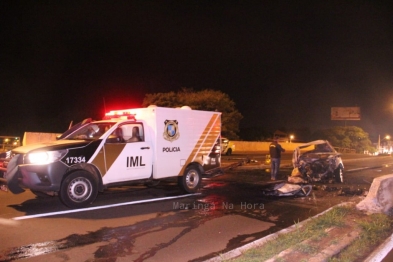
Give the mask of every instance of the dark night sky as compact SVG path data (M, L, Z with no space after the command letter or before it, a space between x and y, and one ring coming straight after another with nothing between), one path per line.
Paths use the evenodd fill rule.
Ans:
M0 21L0 82L2 93L0 107L2 113L0 135L22 135L24 131L63 132L71 121L79 121L86 117L100 118L104 112L104 97L107 110L123 107L139 107L146 93L178 91L182 86L198 90L209 89L220 90L230 96L243 116L241 127L259 126L271 131L283 126L290 130L307 127L313 130L338 125L358 125L374 138L381 134L393 134L393 15L390 1L150 1L12 1L0 1L1 16ZM362 121L330 121L330 108L334 106L360 106L362 115Z

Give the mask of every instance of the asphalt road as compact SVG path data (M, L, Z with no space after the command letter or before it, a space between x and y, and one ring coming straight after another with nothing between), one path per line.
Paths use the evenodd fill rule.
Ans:
M0 261L6 261L24 259L24 261L193 261L202 261L248 243L319 213L338 203L350 201L359 201L375 177L392 173L393 158L387 157L344 156L346 184L314 185L313 193L306 197L267 197L262 194L262 189L269 181L269 172L263 166L264 155L253 155L254 162L227 172L222 175L202 181L204 186L199 194L185 195L180 192L175 182L170 180L162 182L155 188L147 188L143 185L128 187L114 188L100 195L90 208L81 210L71 210L63 206L56 197L40 199L28 191L17 195L0 191ZM288 160L284 155L280 176L284 179L291 171L289 154ZM245 156L234 155L230 157L223 157L223 164L230 164Z

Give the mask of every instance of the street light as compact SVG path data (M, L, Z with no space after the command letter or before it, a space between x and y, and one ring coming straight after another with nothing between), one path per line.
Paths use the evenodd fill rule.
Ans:
M391 153L390 143L389 139L390 141L390 137L391 136L387 135L385 137L386 142L385 140L384 151L384 153Z
M379 134L378 141L378 153L381 153L381 141L380 136ZM386 140L390 140L390 135L386 135L382 140L382 141Z
M293 139L294 139L294 135L290 135L289 139L290 137L290 144Z

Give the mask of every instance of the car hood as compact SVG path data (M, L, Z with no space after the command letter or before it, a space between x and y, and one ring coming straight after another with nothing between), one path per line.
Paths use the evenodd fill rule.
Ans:
M305 153L305 154L300 151L302 148L306 148L313 145L325 144L329 147L331 151L328 152L324 151L320 151L316 150L312 152L312 154L317 155L330 155L328 156L342 155L336 151L327 140L316 140L301 145L295 148L293 154L292 162L294 167L297 167L300 156L307 154L309 154L310 153Z
M65 149L77 146L83 146L88 144L92 142L93 141L79 140L58 140L54 141L40 143L38 143L17 147L11 151L15 154L24 154L28 153L32 151L43 149L48 150L58 150Z

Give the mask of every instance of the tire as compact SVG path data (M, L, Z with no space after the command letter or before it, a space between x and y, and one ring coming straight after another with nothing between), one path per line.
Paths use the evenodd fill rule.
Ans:
M335 182L340 183L344 183L343 169L341 165L335 170L334 171L334 176Z
M200 170L199 169L196 165L191 165L186 168L186 169L183 175L178 178L178 183L180 188L184 191L188 193L193 193L197 192L201 184L202 179Z
M92 174L84 170L77 170L69 173L63 181L61 185L60 191L59 195L62 202L67 206L71 208L81 208L86 206L90 204L94 201L97 196L98 192L98 188L96 180Z
M228 156L232 155L232 150L233 149L229 148L226 153L227 157Z
M41 191L31 190L30 191L39 198L47 198L52 197L52 196L46 193Z

